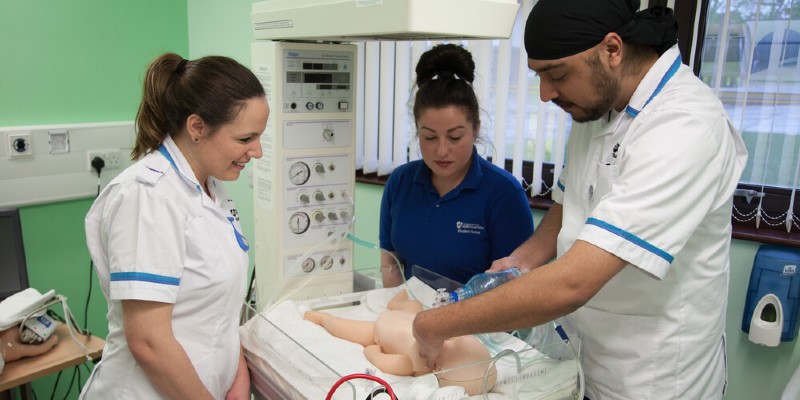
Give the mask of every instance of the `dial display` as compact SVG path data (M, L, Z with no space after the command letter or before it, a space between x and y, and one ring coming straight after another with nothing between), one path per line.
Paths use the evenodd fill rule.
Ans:
M289 227L293 234L301 234L307 231L310 225L310 219L308 214L302 211L297 211L292 214L289 220Z
M312 258L306 258L302 263L302 270L307 273L312 271L315 267L316 263L314 259Z
M310 168L305 162L299 161L292 164L289 169L289 178L292 183L296 185L301 185L305 184L308 180L310 176Z

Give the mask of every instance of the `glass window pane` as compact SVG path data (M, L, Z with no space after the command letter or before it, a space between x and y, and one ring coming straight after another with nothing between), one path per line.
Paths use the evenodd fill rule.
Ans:
M728 2L711 0L701 62L700 77L718 94L734 123L742 133L750 154L747 166L741 178L743 183L792 188L797 180L796 173L800 155L800 73L797 62L800 49L800 1L769 2L745 0Z

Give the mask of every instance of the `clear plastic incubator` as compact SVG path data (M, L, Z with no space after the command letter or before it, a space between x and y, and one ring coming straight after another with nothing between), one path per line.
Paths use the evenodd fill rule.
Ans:
M419 300L425 308L432 308L439 289L454 290L461 285L414 265L414 277L397 288L382 288L378 261L366 261L367 267L344 266L282 282L260 309L248 304L249 313L240 329L240 336L251 375L251 387L257 399L330 399L353 400L376 399L425 400L454 400L467 399L518 400L545 399L550 400L583 399L583 377L578 359L580 341L567 337L556 322L525 330L475 335L488 351L490 358L416 376L398 376L385 373L367 360L363 346L331 335L320 326L303 318L305 310L316 310L350 319L373 321L386 309L390 300L400 291L406 291L409 298ZM327 281L344 281L352 282L339 295L315 297L313 288ZM382 250L347 233L335 237L330 240L351 241L369 255L362 259L378 260ZM479 377L470 390L447 378L462 370L479 371Z

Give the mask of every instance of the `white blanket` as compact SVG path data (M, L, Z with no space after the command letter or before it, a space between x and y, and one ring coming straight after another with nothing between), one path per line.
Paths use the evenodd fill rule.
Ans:
M326 398L327 392L341 376L357 373L369 373L388 382L392 389L399 398L442 400L453 400L469 398L461 387L439 388L436 378L431 374L418 377L395 376L383 373L368 361L364 355L362 346L330 335L324 328L303 319L303 312L310 308L317 309L324 308L326 312L350 319L373 321L385 309L388 302L401 288L390 288L303 302L285 301L275 306L264 315L256 315L241 328L242 345L250 353L251 365L255 354L259 369L275 371L302 396L297 398L319 399ZM498 384L489 399L515 399L529 380L525 376L545 381L528 371L518 371L513 357L504 357L496 363ZM490 351L493 356L503 349L524 353L523 360L550 360L531 348L524 342L510 335L503 333L483 336L482 340L491 339ZM341 386L334 395L334 399L363 399L378 385L371 381L360 379ZM406 286L413 297L425 304L431 304L436 291L412 277ZM552 387L570 385L574 387L574 374L570 379L571 368L555 368L546 366L551 373L546 381L559 380L547 385ZM331 304L349 303L356 299L358 304L345 307L327 308ZM559 398L559 397L524 396L518 398Z

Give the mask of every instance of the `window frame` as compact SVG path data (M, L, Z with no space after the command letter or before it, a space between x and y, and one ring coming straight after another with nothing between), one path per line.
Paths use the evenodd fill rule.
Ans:
M678 44L685 64L691 67L695 75L699 77L702 60L702 54L707 27L706 22L708 14L709 0L684 0L676 2L674 11L679 27L691 27L695 25L695 16L698 9L700 17L697 22L696 39L692 29L679 29L679 37ZM732 215L731 221L733 228L733 238L752 241L796 247L800 247L800 231L793 229L792 233L787 232L783 223L775 227L762 221L757 227L755 219L743 222L738 220ZM747 191L762 192L766 195L761 205L762 210L771 215L780 215L788 209L792 190L787 188L747 184L739 182L738 189ZM757 198L750 202L743 196L735 196L732 205L746 215L754 211L759 203ZM800 216L800 191L795 193L794 214ZM694 53L692 57L692 45L695 40L694 47ZM695 63L689 63L693 57Z

